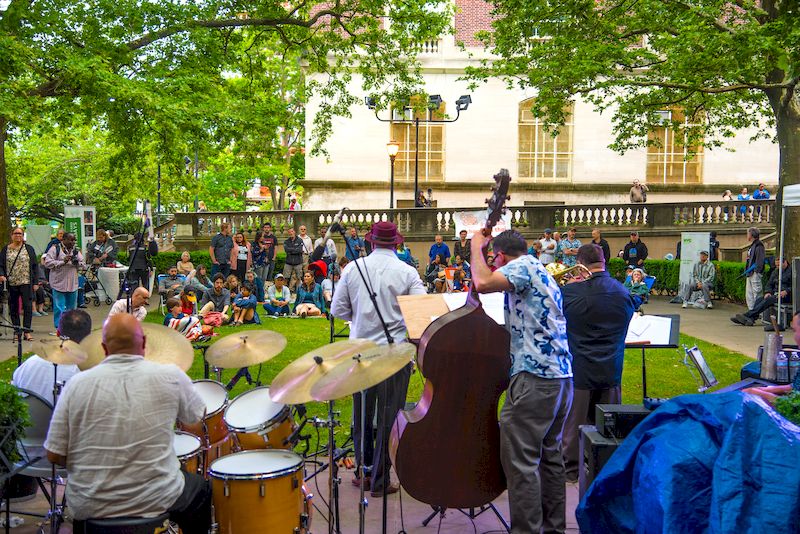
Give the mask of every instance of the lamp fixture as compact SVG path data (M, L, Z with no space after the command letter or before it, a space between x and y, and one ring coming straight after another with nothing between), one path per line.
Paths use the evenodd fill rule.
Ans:
M467 110L467 109L472 102L471 95L462 95L457 99L455 103L456 105L456 109L458 112Z

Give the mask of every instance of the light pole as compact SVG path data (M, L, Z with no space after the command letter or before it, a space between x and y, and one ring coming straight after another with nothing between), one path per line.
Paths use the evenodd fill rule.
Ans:
M395 158L399 151L399 143L395 141L389 141L386 146L388 155L390 159L390 209L394 209L394 180Z
M156 222L156 226L160 226L161 204L161 165L159 161L157 169L157 199Z
M420 122L425 123L451 123L455 122L459 119L461 111L465 111L472 102L471 95L462 95L455 101L457 114L455 118L451 119L435 119L431 118L421 119L415 114L413 121L415 128L415 158L414 181L414 206L417 207L419 195L419 175L418 171L419 157L419 128ZM365 103L369 109L375 110L375 115L378 120L382 122L394 122L391 118L387 119L383 119L378 116L378 111L376 108L376 101L374 97L366 96ZM443 100L440 95L429 95L428 110L431 111L439 109ZM396 122L410 122L404 120Z

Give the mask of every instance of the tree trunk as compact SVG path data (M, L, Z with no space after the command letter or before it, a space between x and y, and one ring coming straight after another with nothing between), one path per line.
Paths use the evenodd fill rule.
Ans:
M783 186L800 184L800 114L796 104L792 103L781 112L776 114L777 135L779 146L780 159L779 168L779 188L777 196L776 217L777 224L776 229L780 232L780 207L783 197ZM788 208L786 213L784 251L786 257L790 259L796 256L800 256L800 207Z
M7 119L0 115L0 244L4 245L8 243L10 239L10 231L11 225L8 198L7 171L5 156L5 151L7 136Z

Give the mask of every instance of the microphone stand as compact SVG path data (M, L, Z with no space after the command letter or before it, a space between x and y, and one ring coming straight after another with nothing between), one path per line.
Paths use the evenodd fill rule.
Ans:
M357 259L353 262L366 289L380 322L389 345L395 342L390 332L377 302L377 296L364 274L358 261L359 258L346 238L345 228L340 225L336 229L344 238L346 249ZM361 451L360 484L361 497L360 504L360 517L359 532L363 534L365 525L365 511L366 503L364 495L364 479L365 475L364 458L366 391L361 391L361 429L362 433L360 447ZM382 505L382 533L385 534L387 530L387 508L388 504L387 491L389 486L388 459L388 433L381 429L382 439L382 462L384 483ZM383 425L386 426L386 415L388 400L388 386L385 380L381 385L383 392L382 421Z
M22 357L23 353L22 344L23 333L32 333L34 330L31 328L27 328L22 326L0 323L0 328L4 328L13 330L13 336L17 338L17 368L22 364Z

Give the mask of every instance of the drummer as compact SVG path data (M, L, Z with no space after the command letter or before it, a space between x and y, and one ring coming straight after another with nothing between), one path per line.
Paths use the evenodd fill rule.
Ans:
M397 300L397 295L425 294L426 290L416 270L397 258L395 252L396 246L404 240L394 223L388 222L374 223L365 238L373 247L372 253L348 264L343 270L341 279L332 300L331 313L338 318L351 321L350 339L363 338L382 344L388 343L381 323L370 300L369 293L377 295L377 303L395 343L406 341L407 332ZM380 384L366 391L365 435L371 437L373 433L372 422L376 407L378 408L378 429L374 446L371 438L364 441L364 464L373 466L372 478L364 484L370 484L372 497L376 497L397 492L400 486L390 484L387 475L384 480L383 456L383 444L397 413L405 404L411 366L409 365L385 381L386 389ZM360 420L361 395L357 394L354 400L356 410L354 440L358 452L362 439ZM357 269L357 265L363 269L371 287L366 289ZM357 477L352 483L359 486L361 482ZM382 408L386 403L386 418Z
M102 363L72 379L64 390L53 415L45 446L50 462L67 466L68 478L66 493L75 520L73 533L85 533L85 520L91 518L136 517L155 517L166 512L186 533L207 533L211 525L211 490L202 476L182 471L173 449L173 422L198 423L204 415L205 404L195 391L189 378L178 367L144 360L146 339L140 323L132 315L120 314L108 318L103 327L103 346L106 356Z
M53 399L54 377L60 382L65 382L80 372L77 365L58 365L54 375L54 364L36 355L32 355L23 362L13 373L12 384L18 388L30 391L48 400ZM75 309L63 313L60 318L57 335L75 342L79 343L90 334L92 327L92 320L88 313L80 309Z

